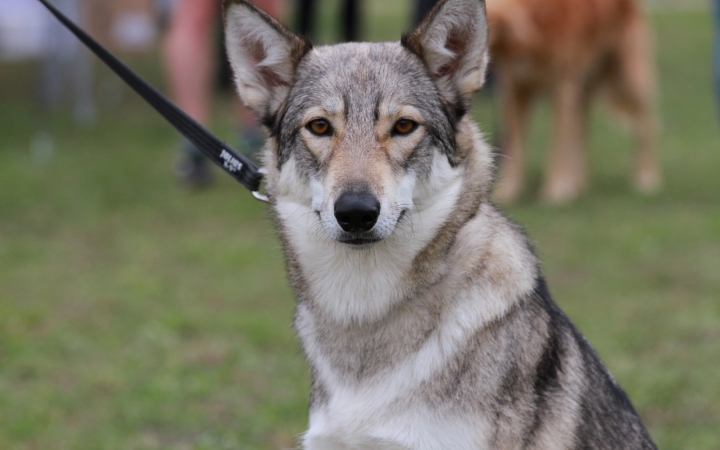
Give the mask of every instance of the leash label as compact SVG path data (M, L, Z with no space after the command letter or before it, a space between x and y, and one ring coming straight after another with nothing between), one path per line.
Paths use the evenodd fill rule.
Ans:
M232 172L238 172L242 169L243 165L241 162L224 149L223 149L219 156L224 160L223 166L229 171Z

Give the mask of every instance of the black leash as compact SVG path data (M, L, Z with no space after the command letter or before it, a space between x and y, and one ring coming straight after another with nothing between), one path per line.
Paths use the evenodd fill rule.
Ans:
M268 198L259 192L260 187L263 176L259 169L247 158L219 139L207 129L193 119L137 74L45 0L39 0L46 8L108 66L134 90L142 97L205 155L217 165L251 191L254 197L262 201L268 202Z

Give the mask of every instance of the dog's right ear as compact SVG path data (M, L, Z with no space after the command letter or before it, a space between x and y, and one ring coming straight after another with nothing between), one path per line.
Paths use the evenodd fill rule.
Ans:
M243 101L258 117L264 123L271 121L287 96L298 64L304 55L311 50L312 44L289 31L285 26L245 0L224 0L223 4L226 46L230 63L234 72L238 93Z

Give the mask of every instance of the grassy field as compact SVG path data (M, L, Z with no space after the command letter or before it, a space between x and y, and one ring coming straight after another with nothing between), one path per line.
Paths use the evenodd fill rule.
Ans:
M291 328L294 300L285 280L282 256L264 205L253 200L242 187L220 173L213 189L192 193L178 188L170 171L177 137L167 125L130 93L117 104L102 103L97 123L79 128L62 111L44 119L56 143L53 157L33 156L28 147L40 115L34 104L34 65L5 64L0 69L0 449L272 449L293 447L307 420L308 371ZM711 22L706 12L654 13L660 76L660 150L666 178L665 191L651 199L634 194L630 186L632 138L598 109L592 124L592 190L576 203L562 208L539 205L532 193L507 212L526 225L541 258L555 298L588 337L633 400L660 449L720 449L720 143L710 79ZM393 39L406 22L398 6L381 20L377 1L372 3L371 38ZM541 107L533 127L531 165L533 184L538 185L549 120ZM213 129L232 143L233 133L229 102L219 98ZM155 58L137 58L131 62L156 83L162 81ZM476 111L483 123L491 123L487 104ZM102 83L112 85L111 75L99 68Z

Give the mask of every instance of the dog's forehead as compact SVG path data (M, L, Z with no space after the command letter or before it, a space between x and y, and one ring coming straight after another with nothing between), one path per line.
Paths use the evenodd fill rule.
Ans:
M338 98L357 107L364 105L371 107L384 99L413 105L423 92L427 100L427 94L435 91L433 83L420 59L397 43L349 43L315 48L303 60L298 69L294 91L298 94L295 98L306 104L316 104Z

